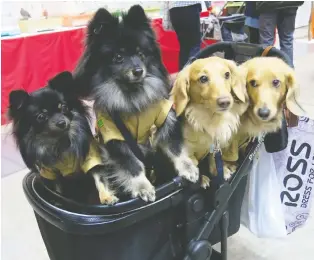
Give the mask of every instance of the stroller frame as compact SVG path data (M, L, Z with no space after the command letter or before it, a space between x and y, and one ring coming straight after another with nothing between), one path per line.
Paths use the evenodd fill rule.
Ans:
M224 11L228 4L228 1L227 1L222 8L216 17L218 20L218 25L220 32L220 38L219 40L214 38L208 37L205 36L213 30L214 32L214 24L212 28L209 25L203 33L202 37L201 38L201 42L206 45L207 45L206 41L204 40L216 40L219 42L223 42L223 32L222 32L224 24L227 23L234 23L238 20L245 17L239 13L243 8L245 6L245 2L243 2L241 6L237 9L236 13L232 16L227 16L222 19L223 18L222 15ZM212 15L214 15L209 12L208 17ZM239 15L241 16L233 16L235 15ZM244 27L244 23L243 21L243 25Z
M240 226L240 211L246 183L246 175L250 172L255 155L262 141L256 141L250 143L242 163L230 181L217 186L210 187L209 191L202 191L198 185L189 183L180 177L176 178L156 189L156 201L148 204L139 199L135 199L112 206L98 205L84 205L70 201L60 195L51 193L41 186L35 173L30 173L23 179L23 188L26 196L33 209L44 241L51 260L83 260L87 259L100 260L104 259L113 260L147 260L227 260L228 236L232 235L238 231ZM252 57L261 56L264 50L262 46L245 43L220 42L209 46L204 49L189 61L190 63L197 59L209 57L218 52L223 52L226 58L241 63ZM185 221L174 221L169 224L161 225L163 221L160 216L166 212L171 211L164 219L171 217L178 218L177 209L178 205L183 211L185 216L180 216ZM273 48L268 52L268 56L276 56L287 62L289 58L279 50ZM137 238L132 237L128 240L129 235L138 236L139 245L135 244L131 247L124 245ZM179 240L169 231L165 227L176 230L181 230ZM160 230L167 232L165 236L160 236L155 242L154 237L148 235L152 232L158 236ZM221 253L215 251L211 246L221 241ZM137 233L144 226L150 228L155 225L158 229L144 230L143 234ZM119 257L113 255L115 243L120 243L118 249ZM141 243L149 243L149 240L154 240L151 245L142 247ZM100 248L100 245L112 242L107 248ZM151 218L155 218L153 222L147 223ZM55 207L56 203L61 206ZM119 237L119 232L123 234Z

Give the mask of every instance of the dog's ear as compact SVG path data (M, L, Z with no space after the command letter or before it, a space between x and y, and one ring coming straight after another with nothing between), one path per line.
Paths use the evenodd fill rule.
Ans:
M89 23L88 28L88 33L87 42L92 38L99 36L106 36L106 38L111 36L111 35L115 33L117 24L118 25L119 18L114 16L109 12L109 11L103 8L99 8L101 9L98 9L94 16Z
M9 95L9 109L8 114L9 118L13 118L17 116L24 108L27 103L28 99L29 99L29 95L26 91L22 90L14 90L16 91L11 91Z
M139 5L133 5L129 10L127 14L123 17L124 23L131 27L136 29L142 27L144 24L144 26L148 25L149 20L146 15L144 9Z
M298 84L297 84L294 70L291 68L288 69L286 76L286 84L287 90L286 101L286 105L289 110L294 114L298 116L305 116L306 114L306 112L298 102L297 99L299 95L299 89Z
M246 88L246 75L247 73L245 68L237 66L235 62L230 60L225 60L225 61L229 68L231 72L232 90L239 100L243 102L246 102L248 96Z
M177 116L181 115L185 109L189 101L189 96L188 94L190 86L189 71L189 67L191 66L187 66L178 74L173 87L170 94L172 99L174 103L175 109Z
M53 78L48 81L48 86L52 89L64 94L64 95L69 96L74 93L74 80L72 75L71 72L65 71L58 74Z

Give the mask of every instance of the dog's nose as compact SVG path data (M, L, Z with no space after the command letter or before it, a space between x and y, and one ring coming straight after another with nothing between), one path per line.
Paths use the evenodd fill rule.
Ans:
M267 108L266 107L258 109L258 113L259 117L263 118L261 119L266 119L268 118L270 114L270 110Z
M143 71L144 72L142 68L136 68L132 70L132 74L136 77L139 78L143 75Z
M229 98L227 97L221 97L223 98L218 98L217 101L218 106L221 108L225 109L229 107L231 103Z
M62 121L57 122L56 126L57 124L57 128L58 127L63 130L66 129L67 125L66 121L64 120L60 120Z

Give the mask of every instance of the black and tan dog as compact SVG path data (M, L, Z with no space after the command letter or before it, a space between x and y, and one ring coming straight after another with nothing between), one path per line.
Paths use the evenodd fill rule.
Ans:
M134 6L120 19L112 15L105 9L99 9L88 26L88 35L86 43L86 49L76 69L76 79L81 85L80 92L94 100L94 107L97 117L97 125L114 167L111 177L116 184L133 197L139 197L146 201L155 201L155 189L146 176L145 167L146 165L135 156L112 120L110 115L118 113L145 155L153 151L149 143L149 139L152 127L156 126L158 130L154 139L158 148L164 152L171 161L178 174L193 182L198 180L198 170L188 156L183 147L183 142L180 124L177 120L171 102L167 100L170 87L167 73L161 59L160 51L148 19L141 6Z
M75 178L81 176L77 173L86 173L92 176L99 193L100 202L104 204L115 204L118 200L110 186L106 174L107 168L100 155L100 151L90 129L87 110L83 103L75 97L75 90L74 81L70 72L62 72L49 81L48 86L31 93L21 90L11 91L10 96L9 117L13 122L13 133L23 159L28 168L34 171L38 171L46 184L63 195L70 195L67 189L71 186L64 186L65 181L70 179L70 183L74 183ZM82 187L78 186L73 188L75 193L80 193Z

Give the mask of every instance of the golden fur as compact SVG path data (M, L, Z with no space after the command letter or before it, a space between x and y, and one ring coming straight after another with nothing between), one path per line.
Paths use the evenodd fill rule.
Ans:
M185 67L178 75L171 93L171 96L174 102L177 116L183 115L184 138L186 147L189 155L196 164L208 154L210 146L215 144L218 141L221 147L226 146L233 135L237 132L240 122L240 115L246 111L248 104L248 99L245 87L244 78L241 73L235 62L217 57L209 57L211 58L200 59ZM217 102L220 100L226 100L231 104L226 108L221 108ZM201 77L205 76L209 81L202 82ZM228 171L225 176L230 177Z
M296 102L296 95L299 91L295 76L294 70L288 66L285 62L278 58L274 57L258 57L250 60L241 65L242 70L246 76L246 81L247 91L250 101L250 105L246 112L241 117L241 123L240 132L245 133L250 137L256 137L263 133L275 132L281 127L282 119L282 110L284 102L285 102L289 110L298 115L302 114L300 105ZM269 118L263 119L258 115L258 110L261 108L266 108L270 110ZM275 79L279 81L278 86L274 86ZM252 86L252 81L255 81L256 87Z
M239 148L247 139L257 137L264 133L276 132L281 127L283 114L282 115L283 104L285 103L290 111L297 115L302 115L304 111L296 101L296 96L299 90L296 81L294 70L288 66L285 62L278 58L274 57L256 57L244 63L240 66L241 71L245 77L247 91L249 98L250 105L246 111L241 117L241 123L238 134L233 137L232 144L227 147L223 150L224 163L225 167L235 170L234 161L238 160L238 154ZM260 118L258 111L262 108L267 108L269 111L269 116L266 118ZM279 84L273 84L277 82Z

